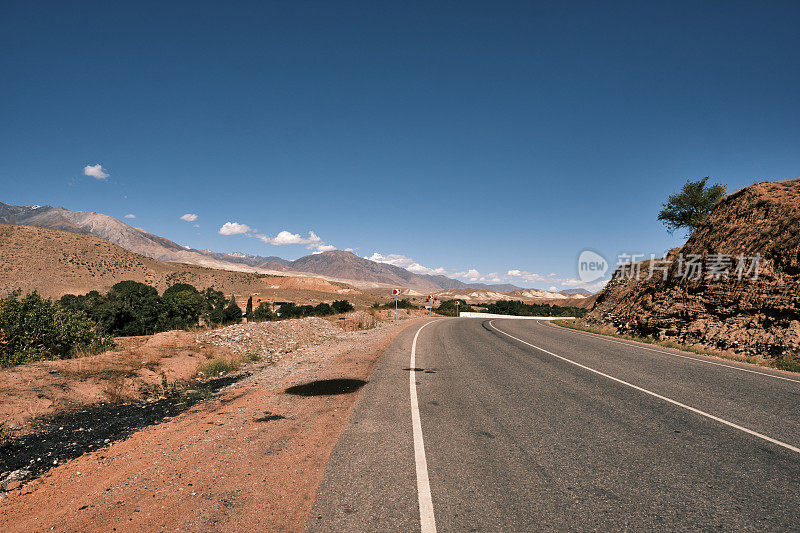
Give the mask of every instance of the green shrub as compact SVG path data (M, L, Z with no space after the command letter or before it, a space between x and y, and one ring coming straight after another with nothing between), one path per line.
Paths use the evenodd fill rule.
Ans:
M773 361L773 366L778 369L795 372L800 372L800 357L784 356Z
M588 313L589 310L570 306L564 306L541 304L524 304L522 301L512 300L510 301L498 301L487 306L487 313L494 314L525 316L551 316L555 317L559 316L582 317Z
M274 313L272 312L270 304L266 302L262 302L253 312L253 321L267 321L274 320L276 317Z
M21 298L21 291L14 291L0 302L0 366L10 366L40 360L70 357L79 351L88 351L94 353L113 347L113 339L97 333L94 322L82 311L63 306L41 297L35 291Z
M411 303L411 302L408 298L404 298L397 301L396 305L394 301L384 303L381 307L388 309L396 309L394 308L403 309L419 309L419 307Z
M313 312L314 316L328 316L334 314L335 312L333 308L330 304L325 303L321 303L314 307Z
M247 349L244 354L243 359L248 362L257 362L262 360L263 356L262 351L255 349Z
M222 324L237 324L241 322L242 316L243 314L241 309L236 302L234 296L231 296L230 300L224 310Z
M463 300L450 299L440 303L439 307L433 310L437 313L446 316L456 316L456 312L471 312L475 310ZM456 301L460 302L458 306L456 306Z
M215 358L208 361L201 367L201 371L206 377L213 378L238 369L238 363L222 358Z
M340 314L346 313L355 310L354 306L347 300L335 300L331 305L335 313Z

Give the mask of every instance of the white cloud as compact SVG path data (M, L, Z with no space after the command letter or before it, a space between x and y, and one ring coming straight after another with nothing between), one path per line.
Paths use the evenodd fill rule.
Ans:
M191 213L187 213L178 218L182 220L189 222L193 222L197 220L198 219L198 215Z
M251 229L248 225L235 222L226 222L219 230L219 234L224 235L228 235L247 234Z
M306 245L307 248L318 252L335 250L336 247L325 242L313 231L309 231L307 237L284 230L278 233L275 237L271 237L261 234L250 235L256 238L267 244L271 244L276 246L289 245Z
M349 252L355 252L355 249L353 248L345 248L344 251Z
M488 273L484 278L486 281L497 283L498 282L502 282L503 280L498 276L500 275L496 272L492 273Z
M441 275L453 278L464 278L470 281L487 281L498 282L503 281L498 273L492 273L485 276L481 275L477 270L473 269L461 272L451 272L442 267L434 268L425 266L417 262L413 259L401 254L390 254L384 255L378 252L374 252L371 256L365 256L365 259L381 263L389 264L403 268L415 274L434 275Z
M130 219L134 219L137 217L133 214L127 214L123 216L125 217L123 218Z
M481 278L481 274L475 269L469 269L464 277L470 281L479 281Z
M579 288L583 288L592 292L596 292L600 290L608 283L609 279L603 279L589 283L584 282L578 279L562 279L564 280L559 280L562 287Z
M416 262L412 259L400 254L393 254L383 255L375 251L370 257L365 257L365 258L376 262L389 264L403 268L407 268Z
M550 286L548 290L551 291L556 292L560 289L558 287L554 286Z
M508 277L519 278L524 281L529 282L533 282L554 281L552 278L538 274L520 270L518 269L508 270L507 275Z
M86 165L83 170L84 175L92 177L101 180L108 178L110 174L106 173L100 164L95 165Z
M431 268L423 266L415 262L405 268L413 273L419 274L434 275L447 275L449 274L446 269L440 267L438 268Z
M283 230L270 240L270 243L277 246L283 245L300 244L306 244L310 242L309 240L305 239L298 234L293 234L285 230Z
M401 254L391 254L385 255L375 252L370 256L365 258L376 262L388 264L402 268L416 274L435 275L444 275L449 276L450 274L445 268L432 268L422 265L410 258Z
M315 248L319 245L323 244L320 238L313 231L309 231L308 237L304 237L299 234L295 234L285 230L278 233L275 237L269 237L265 235L257 235L258 238L264 242L277 246L286 245L302 244L309 245L309 248Z
M482 277L480 273L475 269L468 269L470 270L459 272L453 273L451 277L463 278L473 282L480 281Z

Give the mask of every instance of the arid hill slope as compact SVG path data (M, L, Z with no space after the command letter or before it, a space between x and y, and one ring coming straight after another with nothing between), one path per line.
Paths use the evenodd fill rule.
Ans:
M437 290L453 288L467 288L467 284L451 278L439 276L415 274L403 268L384 263L380 263L363 258L350 252L335 250L303 257L289 263L292 269L296 271L312 273L338 279L360 281L394 285L398 287L410 287L420 290Z
M775 183L760 183L737 192L722 200L705 223L695 231L683 247L670 252L668 278L665 282L660 274L648 280L649 262L643 263L639 279L613 279L600 295L589 319L594 322L614 324L618 330L640 335L647 334L749 354L776 357L796 357L800 352L800 179ZM701 279L694 280L678 277L681 253L686 260L693 254L701 255L703 268ZM745 257L761 255L757 279L746 273L753 261L745 261L742 279L736 274L739 254ZM729 276L714 276L710 270L720 259L714 253L730 257Z
M36 290L44 296L57 298L66 293L83 293L93 290L105 291L121 280L133 280L150 284L162 291L174 283L185 282L200 288L213 287L226 293L239 295L260 294L299 301L329 299L343 293L352 301L359 293L344 285L329 282L320 278L288 277L213 269L193 265L159 261L133 253L99 238L76 233L28 226L0 224L0 295L18 288L26 292Z
M403 268L366 259L351 253L337 250L309 255L292 261L273 256L265 257L240 253L220 253L209 250L189 249L167 239L128 225L120 220L105 214L87 211L72 211L61 207L41 206L17 206L0 203L0 223L32 226L54 229L95 236L117 245L129 251L158 260L192 264L214 269L271 274L290 272L299 276L306 275L322 277L335 282L343 282L363 288L386 287L400 287L413 288L424 291L472 287L488 290L503 290L508 287L517 288L511 285L495 286L483 284L469 284L441 275L416 274Z
M95 236L117 245L129 251L162 261L170 261L194 264L210 268L239 271L255 272L259 269L237 259L232 261L223 254L206 254L200 251L188 249L170 240L131 226L113 217L100 213L85 211L72 211L60 207L42 206L16 206L0 203L0 223L33 226Z

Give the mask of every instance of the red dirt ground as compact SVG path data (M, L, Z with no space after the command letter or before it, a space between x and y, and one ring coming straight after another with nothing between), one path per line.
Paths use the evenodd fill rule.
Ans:
M0 531L240 531L244 530L303 531L330 453L346 424L358 393L329 396L295 397L283 392L287 387L320 379L341 378L368 379L377 360L399 332L420 320L412 320L367 331L347 333L344 338L318 346L301 349L182 414L138 432L126 439L51 469L46 476L9 493L0 503ZM272 414L286 418L269 419Z

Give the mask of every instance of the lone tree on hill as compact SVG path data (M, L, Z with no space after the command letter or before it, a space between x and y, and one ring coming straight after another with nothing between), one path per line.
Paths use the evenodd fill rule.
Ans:
M688 236L692 231L702 224L712 211L714 207L726 194L726 186L718 184L706 185L709 176L695 181L689 180L682 188L680 192L669 196L667 203L662 205L663 209L659 212L658 219L663 221L670 233L680 228L685 228Z

